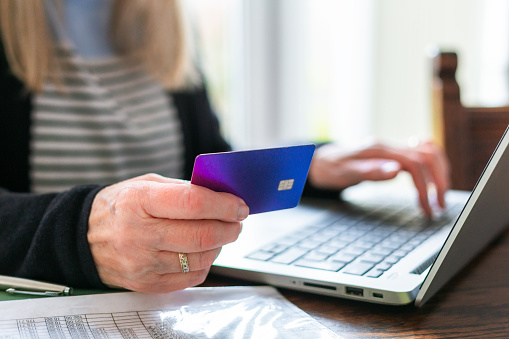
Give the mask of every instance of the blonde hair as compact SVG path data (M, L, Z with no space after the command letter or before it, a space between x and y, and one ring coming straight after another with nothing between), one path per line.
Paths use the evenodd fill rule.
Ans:
M112 42L118 54L141 63L166 89L178 89L197 82L198 76L194 64L191 37L182 6L179 0L115 0L110 29ZM40 91L47 80L51 78L51 73L56 65L54 53L54 46L50 33L44 7L44 0L0 0L0 29L5 52L11 71L22 81L29 90Z

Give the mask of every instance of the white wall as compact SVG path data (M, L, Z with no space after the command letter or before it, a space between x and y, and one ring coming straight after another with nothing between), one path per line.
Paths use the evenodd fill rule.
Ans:
M375 102L372 123L374 135L382 139L406 140L410 136L426 137L431 135L431 122L429 86L430 86L431 65L426 54L427 47L434 44L445 50L456 51L459 55L459 68L457 76L461 82L463 98L472 98L478 90L478 66L480 62L480 43L482 23L482 6L479 0L433 0L423 1L386 0L378 3L376 33L376 54L374 102Z

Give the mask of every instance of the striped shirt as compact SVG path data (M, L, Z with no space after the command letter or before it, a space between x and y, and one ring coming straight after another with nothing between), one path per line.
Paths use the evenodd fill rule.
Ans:
M32 192L39 193L61 191L79 184L109 184L149 172L155 172L165 176L180 178L183 174L184 159L183 138L179 117L170 97L166 94L160 85L139 66L130 64L118 57L94 60L85 60L73 53L71 48L59 47L57 56L63 67L56 75L56 84L48 83L42 92L34 96L33 107L30 154Z

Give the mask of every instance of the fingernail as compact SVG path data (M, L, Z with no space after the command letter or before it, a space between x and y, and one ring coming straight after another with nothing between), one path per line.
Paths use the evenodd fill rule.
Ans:
M395 172L400 170L400 164L394 161L388 161L384 163L383 163L381 167L382 171L387 172L385 173L391 172Z
M243 220L247 218L249 214L249 208L242 200L238 210L238 220Z

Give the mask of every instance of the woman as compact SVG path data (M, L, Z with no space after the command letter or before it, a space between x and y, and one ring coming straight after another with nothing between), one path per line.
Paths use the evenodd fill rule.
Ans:
M236 240L241 230L241 221L247 217L249 209L241 199L229 194L213 192L182 180L190 177L195 156L201 153L226 151L231 148L220 135L218 123L210 107L205 89L194 65L189 37L179 1L105 0L50 2L6 0L0 2L1 49L0 54L0 230L2 236L0 273L62 283L77 287L121 287L142 292L168 292L201 283L223 245ZM346 153L334 144L321 147L313 159L306 194L337 197L339 190L365 180L382 180L392 178L401 170L408 170L414 178L423 209L430 214L427 190L429 183L436 185L438 201L443 206L443 195L447 187L447 167L442 153L429 142L413 148L398 149L375 145Z

